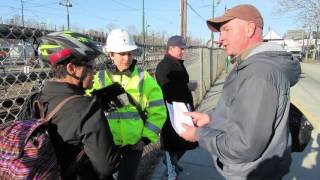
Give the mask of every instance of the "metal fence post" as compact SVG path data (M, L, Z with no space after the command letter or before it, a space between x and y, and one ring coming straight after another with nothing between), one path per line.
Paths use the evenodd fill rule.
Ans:
M217 62L215 68L215 78L217 78L219 73L218 70L219 70L219 66L220 62L219 64L220 60L220 56L219 58L220 52L217 52L216 54L216 58Z
M203 75L203 49L201 46L200 51L200 99L204 98L203 97L203 86L204 84L203 80L204 82Z
M213 49L214 48L210 47L209 48L210 57L209 62L210 60L209 67L210 65L209 69L210 73L209 71L209 82L211 87L213 84L214 79L213 78Z

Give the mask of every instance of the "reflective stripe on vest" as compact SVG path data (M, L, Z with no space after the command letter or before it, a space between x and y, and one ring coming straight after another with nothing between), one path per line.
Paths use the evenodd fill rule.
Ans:
M149 107L152 107L164 105L164 103L162 99L158 100L157 100L149 102Z
M156 126L155 125L148 122L146 122L145 124L145 128L146 127L150 130L156 134L159 134L161 130L161 129Z
M135 119L140 120L141 118L138 112L112 112L108 114L107 117L108 120L111 119L109 120L114 119Z

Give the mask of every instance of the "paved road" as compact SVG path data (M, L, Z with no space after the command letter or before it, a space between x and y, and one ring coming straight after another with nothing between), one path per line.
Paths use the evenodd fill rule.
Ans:
M320 144L320 63L315 64L315 63L312 64L302 63L302 74L298 84L291 88L291 100L306 116L311 122L315 128L312 134L312 141L303 153L293 153L293 162L291 166L290 173L283 180L320 180L320 154L319 156Z
M312 64L302 63L302 73L301 78L297 85L296 85L292 88L291 89L291 97L293 102L297 104L298 107L304 111L305 111L306 115L310 117L307 118L312 118L312 120L317 120L314 123L318 125L319 128L320 114L320 63L314 64L316 63Z

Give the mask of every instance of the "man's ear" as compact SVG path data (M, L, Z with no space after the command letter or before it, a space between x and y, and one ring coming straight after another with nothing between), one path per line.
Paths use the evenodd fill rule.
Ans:
M68 73L73 75L76 74L76 66L74 64L70 63L68 63L66 67L66 69Z
M168 51L168 52L172 52L172 48L173 50L174 46L169 46L167 47Z
M257 28L255 23L251 22L249 22L248 25L247 33L248 37L252 37L255 33L256 32L256 28Z

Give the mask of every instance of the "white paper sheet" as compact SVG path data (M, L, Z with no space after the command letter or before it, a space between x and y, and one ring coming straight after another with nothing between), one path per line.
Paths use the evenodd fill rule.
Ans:
M172 104L171 104L167 102L166 104L168 109L171 123L174 129L177 133L182 133L186 130L182 127L182 123L185 123L191 126L194 126L192 120L190 116L187 116L183 113L186 112L190 112L185 104L186 103L178 102L172 102Z

